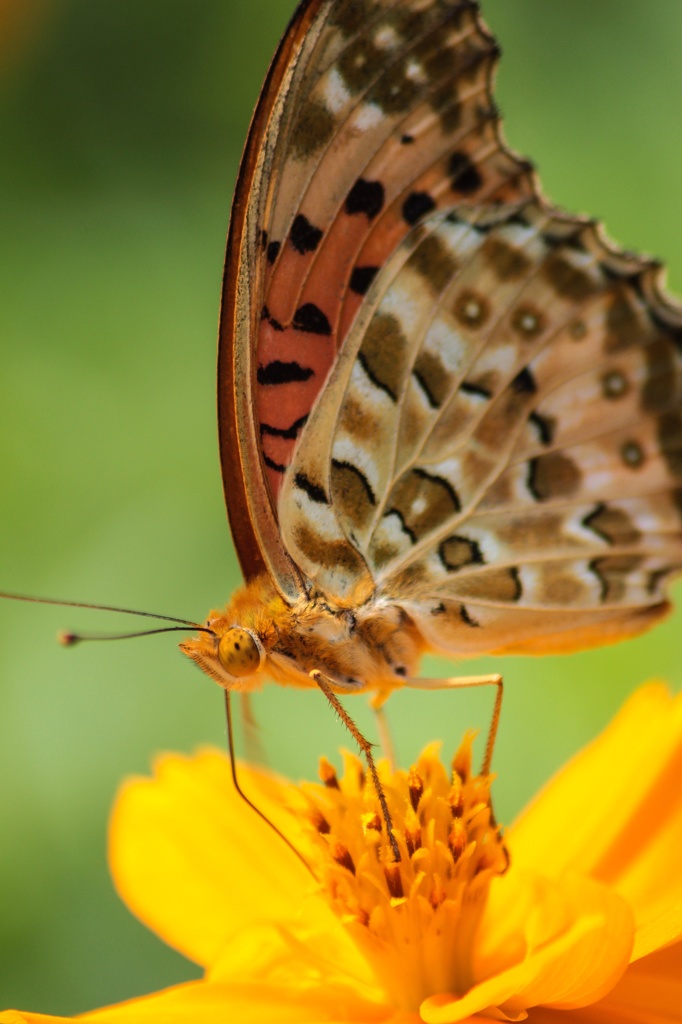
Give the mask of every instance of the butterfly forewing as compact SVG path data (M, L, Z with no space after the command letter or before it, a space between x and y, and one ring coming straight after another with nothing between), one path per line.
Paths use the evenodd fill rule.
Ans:
M244 572L251 577L266 566L286 593L296 590L295 572L281 548L272 506L302 429L374 275L414 225L433 209L459 201L517 199L532 192L529 168L501 146L490 82L498 54L496 44L480 21L476 5L468 0L399 0L336 0L304 5L286 34L257 110L235 200L221 329L220 406L222 458L226 493Z

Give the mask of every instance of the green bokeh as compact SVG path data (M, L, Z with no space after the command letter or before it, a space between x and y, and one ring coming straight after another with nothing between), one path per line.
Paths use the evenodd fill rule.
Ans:
M2 225L0 331L0 587L22 592L129 605L199 618L226 598L239 579L223 511L214 414L215 335L224 240L234 177L249 117L267 62L293 5L286 0L55 0L32 42L0 79L0 218ZM145 772L155 751L224 742L220 693L179 655L168 637L64 651L53 642L57 626L97 629L128 625L110 616L6 603L0 609L0 1005L68 1015L198 976L198 970L161 944L129 915L110 888L105 859L107 814L117 783L129 773ZM538 161L547 193L568 209L597 213L622 244L654 252L671 262L671 284L682 290L680 167L682 163L682 4L677 0L643 4L634 0L488 0L484 10L506 49L499 91L510 143ZM499 813L508 821L545 777L604 724L634 685L655 674L679 686L682 619L679 612L646 638L592 654L550 659L485 660L465 670L503 668L508 685L497 756ZM310 777L321 752L331 754L347 740L319 696L271 687L255 698L269 760L279 770ZM490 694L404 694L396 695L389 709L403 762L437 734L452 748L466 726L487 722ZM359 697L352 707L370 734L374 727ZM426 670L449 674L453 666L432 661Z

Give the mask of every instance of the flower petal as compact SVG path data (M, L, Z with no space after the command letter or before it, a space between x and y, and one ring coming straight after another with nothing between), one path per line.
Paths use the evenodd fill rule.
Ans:
M212 963L231 934L260 920L338 927L335 917L316 894L316 883L291 851L235 792L225 755L206 750L191 758L175 755L164 755L155 762L155 779L130 779L120 790L111 818L109 850L111 871L118 891L131 910L164 940L204 967ZM241 768L239 781L267 816L290 835L298 848L306 850L306 841L286 807L303 801L296 787L263 773Z
M294 989L310 986L331 985L350 986L369 1001L381 1002L383 995L366 961L341 925L334 931L325 929L324 933L300 930L295 934L282 926L263 924L243 930L224 947L220 958L208 971L207 980L214 982L242 982L246 979L256 979L265 984L285 985Z
M573 1024L665 1024L679 1023L682 1018L682 943L678 943L645 957L630 965L622 978L615 987L604 999L590 1006L572 1013L571 1018ZM559 1011L538 1007L529 1014L530 1024L566 1024L565 1014Z
M607 1010L620 1019L682 1021L682 942L642 958L630 966L621 980L599 1005L602 1009Z
M202 1024L224 1024L227 1020L247 1024L315 1024L405 1024L419 1024L418 1015L396 1015L394 1008L364 1000L347 986L321 986L293 991L287 986L264 985L258 982L219 984L197 981L170 988L158 993L84 1014L75 1019L93 1024L180 1024L200 1020ZM54 1017L9 1011L0 1015L0 1024L63 1024L71 1018Z
M566 876L557 887L555 898L549 901L545 898L526 918L526 954L513 965L495 971L460 998L445 993L427 998L420 1007L421 1018L428 1024L452 1024L471 1015L497 1008L511 1020L522 1020L528 1007L548 1004L566 1009L581 1006L597 1000L612 988L627 967L632 943L633 925L630 909L624 901L601 885L579 877ZM480 930L483 936L490 927L490 916L487 912ZM506 897L512 900L518 884L509 885ZM498 899L492 911L503 912L504 900ZM497 937L504 942L507 930L504 924ZM488 967L492 967L492 955L488 949ZM506 956L506 949L500 948L500 957Z
M557 877L567 870L579 871L601 880L623 896L633 908L637 925L634 958L682 936L682 873L679 869L679 851L682 846L682 726L682 696L673 699L661 684L650 684L635 692L605 731L561 770L524 812L507 835L513 862Z
M76 1020L102 1024L181 1024L200 1020L202 1024L224 1024L227 1020L242 1024L313 1024L388 1024L394 1016L393 1008L370 1003L358 997L353 990L342 986L293 991L286 987L268 986L256 982L240 984L212 984L199 981L177 986L152 995L132 1000L80 1016ZM0 1015L0 1024L61 1024L70 1019L10 1011ZM418 1017L411 1018L417 1024Z

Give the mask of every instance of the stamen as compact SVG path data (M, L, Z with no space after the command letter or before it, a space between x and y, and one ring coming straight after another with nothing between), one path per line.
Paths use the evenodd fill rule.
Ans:
M441 884L440 879L437 875L429 897L429 901L433 909L436 910L444 903L447 894Z
M467 832L461 818L455 818L448 839L448 846L456 863L466 848L467 840Z
M453 780L448 798L453 817L457 818L462 816L463 812L463 784L461 778L457 773L453 773Z
M462 785L467 783L471 760L471 748L475 734L468 731L463 742L456 753L452 761L453 783L456 775L458 777Z
M384 865L384 873L389 893L392 899L403 899L404 895L400 864L396 862Z
M422 795L424 790L424 782L413 765L409 770L408 781L410 800L413 809L416 813Z
M332 857L335 862L346 869L352 874L355 875L355 865L348 849L341 843L337 841L332 846Z
M339 790L339 785L337 776L333 765L324 757L320 757L318 773L321 780L327 788Z
M415 851L421 848L422 842L421 827L415 812L412 808L406 815L404 832L406 845L411 858Z
M371 830L380 833L382 832L382 821L380 816L375 811L362 816L363 831L366 833Z
M309 820L318 833L322 835L329 834L331 828L329 823L318 808L312 808L309 814Z

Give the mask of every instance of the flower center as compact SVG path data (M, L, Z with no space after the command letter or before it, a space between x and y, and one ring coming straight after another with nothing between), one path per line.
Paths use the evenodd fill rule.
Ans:
M490 805L490 777L471 775L472 734L468 734L453 760L450 773L441 765L436 744L427 748L409 772L379 771L402 860L395 863L372 785L367 783L359 759L347 755L345 775L339 780L329 762L321 762L320 776L324 785L303 787L311 803L309 819L316 833L317 858L314 869L333 908L369 962L392 1002L404 1010L416 1010L426 996L442 992L462 995L473 985L472 952L491 880L508 868L508 856Z

